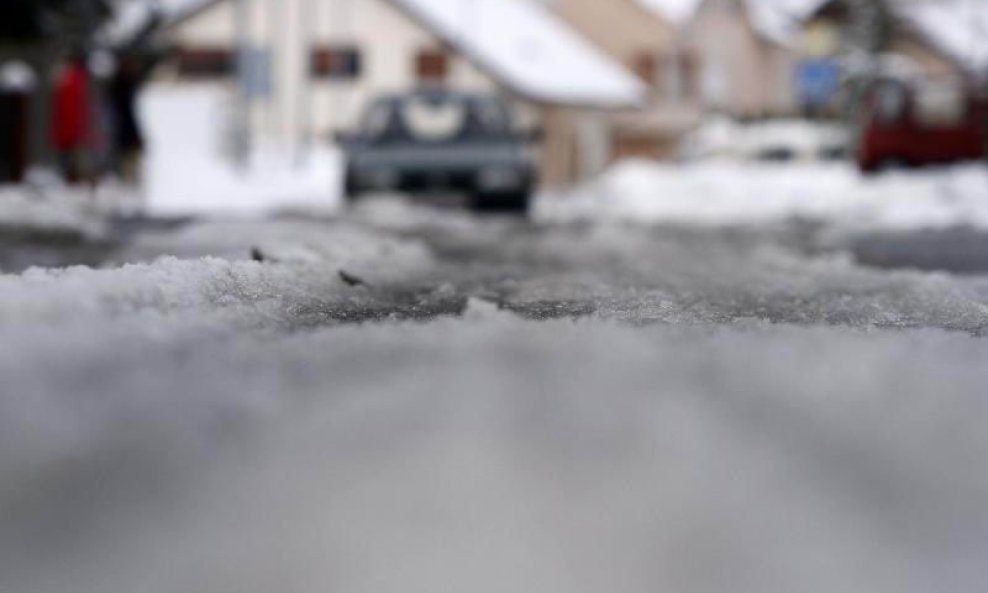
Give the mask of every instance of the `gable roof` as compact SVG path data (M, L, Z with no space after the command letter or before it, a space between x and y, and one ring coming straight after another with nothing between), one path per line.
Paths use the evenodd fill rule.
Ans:
M383 0L393 5L516 94L527 99L545 103L610 108L635 106L645 98L645 88L636 78L544 8L528 0ZM132 0L122 6L108 32L108 38L119 40L138 33L157 14L167 26L177 24L224 0Z
M790 43L798 28L798 23L822 4L826 0L740 0L746 10L746 14L752 26L757 33L767 40L784 45ZM676 26L685 27L692 21L706 0L638 0L636 1Z
M641 82L542 6L527 0L388 0L513 92L529 100L547 103L612 108L635 106L644 99L645 89Z
M895 4L895 15L912 30L923 38L942 54L963 68L984 74L988 67L988 2L978 2L955 0L935 0Z

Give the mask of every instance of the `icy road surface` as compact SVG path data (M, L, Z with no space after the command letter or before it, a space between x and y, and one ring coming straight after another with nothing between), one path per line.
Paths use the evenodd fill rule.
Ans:
M384 200L342 220L201 224L140 234L102 269L37 270L0 277L0 585L2 593L270 593L491 591L656 593L981 592L988 581L988 340L988 278L862 267L847 252L809 248L800 228L713 230L604 224L536 225L470 218Z

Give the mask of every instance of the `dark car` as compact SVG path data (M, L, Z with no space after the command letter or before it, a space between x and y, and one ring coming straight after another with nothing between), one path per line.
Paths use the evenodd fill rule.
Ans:
M536 179L534 162L528 145L533 133L515 133L507 105L496 96L463 94L445 91L422 91L403 95L384 96L372 102L363 117L359 133L341 138L346 158L345 192L351 202L368 193L387 191L416 193L456 192L468 195L475 209L523 213L528 210Z

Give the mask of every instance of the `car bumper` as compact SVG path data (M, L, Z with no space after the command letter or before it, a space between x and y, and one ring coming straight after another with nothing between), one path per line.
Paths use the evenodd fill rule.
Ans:
M530 191L534 181L532 171L500 168L492 168L476 171L445 171L441 170L421 171L398 171L383 169L356 169L348 171L347 176L348 191L363 192L378 191L433 192L447 191L477 193L489 193Z

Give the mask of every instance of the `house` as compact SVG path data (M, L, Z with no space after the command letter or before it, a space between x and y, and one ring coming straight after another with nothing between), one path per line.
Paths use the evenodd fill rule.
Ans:
M598 122L598 127L604 128L608 137L609 159L632 157L668 158L675 155L680 138L699 123L702 113L698 100L698 71L692 55L683 50L680 43L679 20L662 16L636 0L612 0L606 3L595 0L555 0L549 4L559 16L617 61L633 72L646 87L647 98L645 108L608 114L605 121Z
M797 20L811 0L586 0L547 0L547 4L565 21L638 76L648 89L646 109L608 114L607 120L612 159L630 156L669 158L676 155L681 138L699 124L705 113L716 112L743 119L787 115L796 110L794 79L797 62L794 47Z
M881 38L876 40L879 51L879 62L887 68L902 74L925 79L966 78L981 78L988 72L988 3L963 0L886 0L888 19ZM825 0L806 20L803 26L803 54L813 57L827 57L836 60L842 57L842 48L853 45L851 37L857 32L853 22L853 4L847 0Z
M439 85L470 91L498 91L511 99L524 120L545 130L541 152L544 183L563 184L600 170L606 163L600 137L586 131L602 113L635 106L644 98L644 89L634 76L540 5L524 0L222 0L201 2L191 18L184 18L172 28L169 36L178 49L173 65L160 76L174 84L222 84L236 91L237 55L243 57L242 87L250 106L250 134L256 139L294 146L330 138L332 133L352 129L367 101L382 93ZM238 44L246 45L248 51L238 54Z
M702 0L682 33L684 47L703 68L699 84L701 99L705 108L742 119L790 115L797 109L795 88L796 54L791 46L795 29L790 27L787 13L781 10L779 0Z

